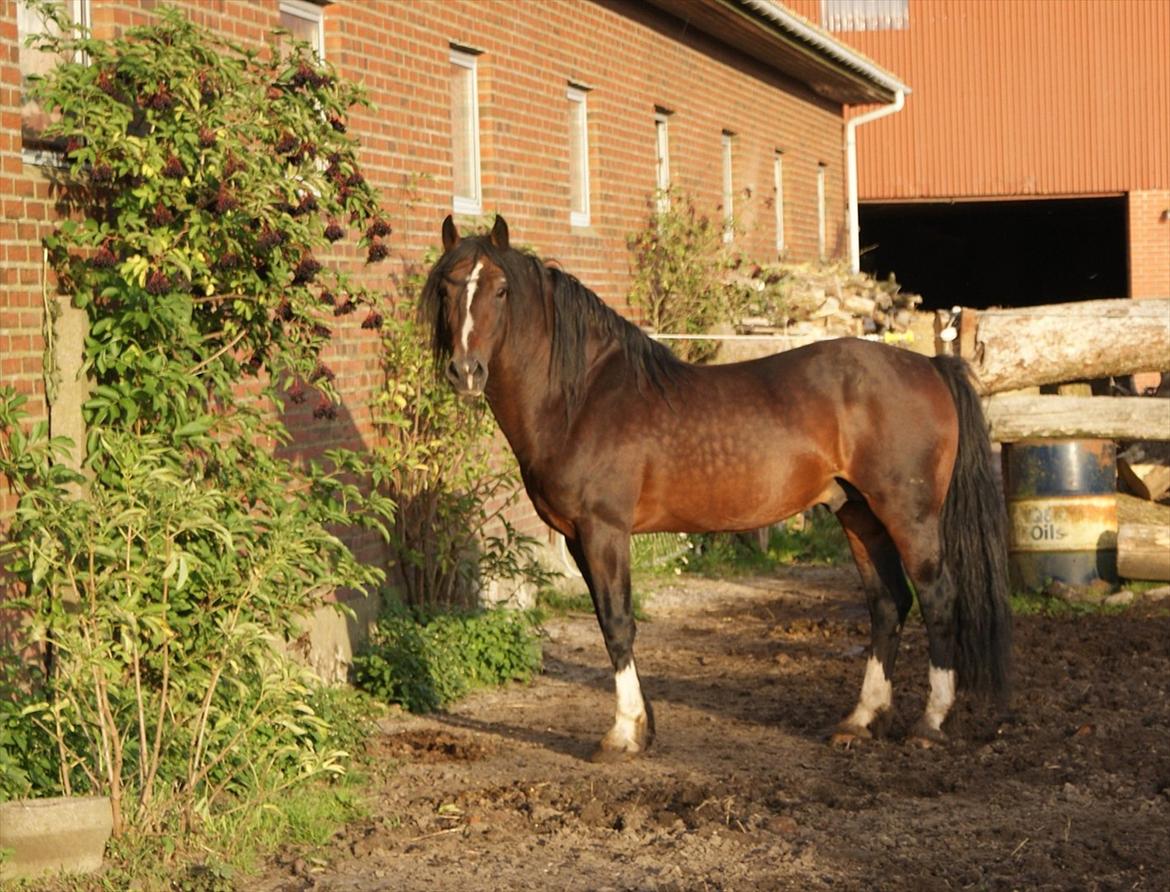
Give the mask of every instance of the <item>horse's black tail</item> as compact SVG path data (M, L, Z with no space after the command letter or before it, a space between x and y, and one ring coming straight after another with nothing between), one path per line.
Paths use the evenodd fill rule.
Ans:
M1012 616L1008 601L1007 524L1001 478L993 461L985 419L965 361L956 357L942 356L933 358L934 365L949 387L958 413L959 441L954 470L942 511L941 524L943 558L956 589L956 664L958 685L977 694L990 695L1006 703L1010 684Z

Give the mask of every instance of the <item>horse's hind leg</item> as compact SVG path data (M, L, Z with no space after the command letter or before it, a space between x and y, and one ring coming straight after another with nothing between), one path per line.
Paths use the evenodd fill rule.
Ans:
M956 593L953 581L942 557L938 518L934 516L918 523L898 528L895 540L907 574L914 586L928 636L929 672L930 688L924 713L911 730L907 741L924 746L945 742L946 738L941 729L956 699Z
M649 748L654 736L654 720L650 705L643 695L633 656L635 625L632 613L628 533L600 523L578 524L578 538L565 540L590 590L599 623L615 674L616 704L614 725L602 739L592 757L593 761L615 761L635 756Z
M859 699L853 711L838 724L831 738L835 744L848 746L859 739L871 737L871 725L889 712L892 702L892 676L899 645L901 630L912 603L912 594L906 580L898 552L886 529L863 501L848 501L838 509L837 516L844 530L861 577L871 618L871 648Z

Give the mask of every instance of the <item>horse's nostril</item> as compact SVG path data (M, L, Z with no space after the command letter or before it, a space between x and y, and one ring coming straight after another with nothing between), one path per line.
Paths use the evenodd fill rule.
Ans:
M478 358L467 357L460 360L453 359L447 366L445 370L446 377L460 391L465 390L475 392L481 390L487 375L486 368Z

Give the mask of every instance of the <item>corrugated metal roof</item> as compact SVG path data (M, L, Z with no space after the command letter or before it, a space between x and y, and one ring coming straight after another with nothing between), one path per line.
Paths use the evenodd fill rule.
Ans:
M1043 0L911 0L909 29L842 32L835 36L913 82L916 94L901 113L858 129L860 195L863 200L933 200L1107 194L1170 186L1170 3L1141 0L1082 0L1070 4ZM817 0L792 0L802 12L818 8Z

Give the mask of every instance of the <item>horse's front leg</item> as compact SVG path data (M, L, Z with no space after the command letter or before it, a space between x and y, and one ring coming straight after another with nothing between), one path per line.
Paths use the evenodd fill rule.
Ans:
M593 761L606 762L631 758L645 751L654 738L654 720L650 704L643 694L633 655L635 624L632 612L629 561L629 532L594 521L578 525L578 538L565 540L590 590L596 614L615 673L616 705L614 725L602 739L592 757Z

